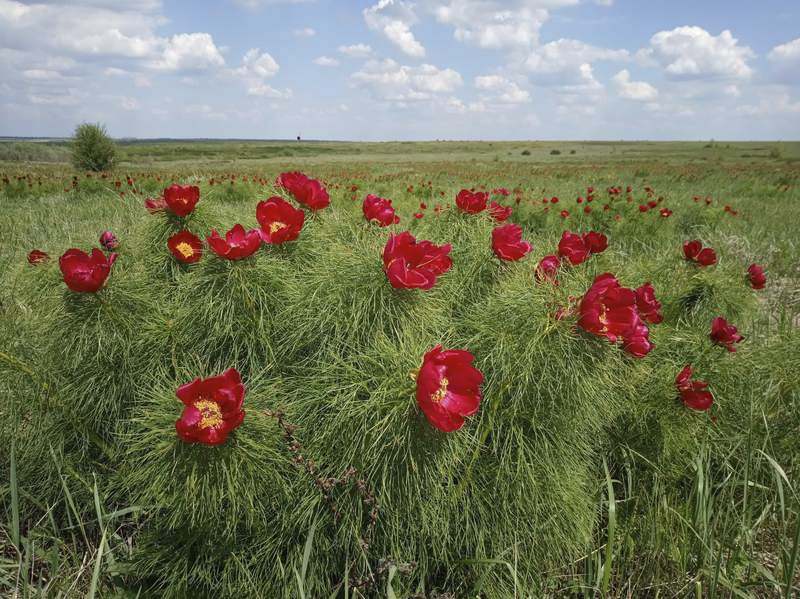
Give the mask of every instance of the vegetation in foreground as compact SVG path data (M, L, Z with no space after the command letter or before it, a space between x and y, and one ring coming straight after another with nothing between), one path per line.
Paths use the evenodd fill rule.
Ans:
M214 158L192 163L205 144L189 144L188 159L138 165L129 155L114 174L73 173L65 167L6 162L2 170L0 364L4 534L0 586L23 595L320 596L557 596L568 594L623 596L791 596L798 591L798 499L795 480L800 425L797 244L792 226L800 216L796 143L773 148L611 145L589 159L569 144L550 144L523 156L530 144L433 145L377 158L352 145L299 144L297 157L235 158L243 144L212 144ZM469 351L483 376L478 409L453 431L425 407L443 383L418 400L436 345ZM225 260L230 247L208 241L198 262L182 265L176 233L182 228L201 239L239 224L273 234L275 205L256 211L256 204L277 194L305 213L297 238L267 244L241 260ZM182 384L227 372L223 385L239 398L233 367L246 387L240 412L225 410L226 436L217 447L206 446L184 411L198 396L175 397ZM631 291L651 282L659 308L650 301L635 311L649 335L613 344L586 319L592 305L614 308L596 276L608 272ZM401 289L410 279L381 257L389 236L406 230L439 248L451 243L452 264L418 280L431 290ZM65 249L103 247L102 288L88 294L57 265ZM325 182L331 206L311 211L313 201L275 185L278 173L300 169ZM173 182L199 186L199 201L182 217L156 202L143 205ZM368 193L391 199L399 224L386 217L386 228L365 219L361 205ZM513 210L505 225L472 194L454 200L463 187ZM605 235L609 247L573 258L590 231ZM712 319L722 316L739 329L712 337ZM760 290L748 270L752 263L766 266L767 284ZM519 224L523 238L492 238L494 229ZM34 247L51 256L32 266L25 258ZM565 263L550 273L541 261L552 254ZM384 221L386 205L374 204L374 221Z

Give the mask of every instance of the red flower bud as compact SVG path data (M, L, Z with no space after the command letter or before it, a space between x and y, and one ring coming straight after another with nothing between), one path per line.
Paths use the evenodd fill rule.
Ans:
M59 258L59 265L65 283L69 289L75 292L95 293L104 285L118 254L112 253L107 256L98 248L93 248L91 255L79 249L69 249Z

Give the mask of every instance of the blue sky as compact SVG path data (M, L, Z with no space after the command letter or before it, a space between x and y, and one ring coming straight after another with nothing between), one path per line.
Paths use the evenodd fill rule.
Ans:
M629 0L235 0L204 1L150 0L0 0L0 135L64 136L80 121L103 121L114 136L162 137L304 138L365 140L428 139L800 139L800 3L795 0L646 2Z

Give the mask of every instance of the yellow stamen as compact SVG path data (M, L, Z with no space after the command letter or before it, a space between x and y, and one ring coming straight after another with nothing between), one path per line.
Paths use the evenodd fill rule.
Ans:
M283 228L285 228L288 226L284 223L279 221L274 221L276 222L271 223L269 227L270 233L273 234Z
M440 403L445 397L448 388L449 382L447 378L443 377L441 380L439 389L431 395L431 400L436 403Z
M190 244L186 242L181 242L176 245L176 250L185 258L190 258L194 254L194 250Z
M222 424L223 420L220 406L215 402L202 399L194 403L194 407L200 411L201 415L201 419L199 425L201 429L211 428Z

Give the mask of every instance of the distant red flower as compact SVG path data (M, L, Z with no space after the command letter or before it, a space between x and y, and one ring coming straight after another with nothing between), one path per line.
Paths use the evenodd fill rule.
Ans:
M424 213L420 212L417 212L413 214L413 217L416 219L421 219L424 217Z
M694 241L685 242L683 246L684 255L686 260L694 262L702 266L708 266L716 264L717 258L714 250L708 247L704 248L699 240L692 240Z
M91 255L81 250L72 248L66 251L59 259L59 265L65 283L69 289L75 292L95 293L104 285L118 254L112 253L107 256L98 248L93 249Z
M390 236L385 246L383 254L384 269L391 286L397 289L408 289L417 288L425 290L431 289L435 285L437 278L448 271L452 265L452 261L449 255L451 248L450 244L438 246L431 242L423 240L418 242L410 232L406 231L399 234Z
M603 336L613 343L621 341L625 350L636 357L644 357L653 347L649 340L649 330L640 317L637 306L635 291L621 286L618 280L610 273L605 273L596 277L592 285L582 298L579 307L580 316L577 324L581 329L598 336Z
M148 198L144 200L144 205L148 212L152 214L162 211L166 210L167 206L165 199L162 197L157 198Z
M730 352L736 352L734 345L744 339L738 332L737 328L733 325L729 324L723 317L717 317L712 320L710 338L715 343L724 346Z
M462 427L466 417L475 414L479 407L481 399L480 385L483 381L483 374L472 365L474 357L470 352L463 350L443 350L440 344L425 354L416 379L416 396L418 404L430 423L440 431L449 432L456 431Z
M568 231L564 231L561 239L558 245L558 256L565 258L573 265L578 265L585 261L590 256L590 249L586 244L583 237L581 235Z
M231 367L220 375L204 379L198 378L177 388L176 395L185 406L180 418L175 423L176 432L181 440L187 443L200 443L205 445L216 446L225 443L230 433L242 424L245 414L242 408L245 392L239 372Z
M330 198L328 193L319 181L311 178L300 172L288 172L280 174L276 181L277 185L287 190L298 202L315 211L327 207L330 203Z
M202 258L202 242L200 238L188 231L184 230L171 236L167 241L168 248L173 255L179 262L186 263L196 263Z
M663 316L660 311L661 307L661 303L655 298L655 293L651 283L647 282L635 290L637 307L640 315L643 319L653 324L657 324L663 321Z
M174 184L164 190L164 200L168 209L174 214L180 217L184 217L192 213L200 197L200 189L196 186L185 186Z
M766 276L762 267L754 263L749 266L747 270L747 274L751 287L757 290L764 289L766 282Z
M27 259L29 264L34 265L39 264L45 262L49 259L49 255L43 251L37 249L33 249L28 255Z
M305 218L305 212L293 206L278 196L259 202L256 209L256 217L261 227L260 232L262 240L269 244L280 244L297 239L303 227Z
M503 222L507 220L512 213L513 209L510 207L505 207L501 205L495 201L491 201L489 208L489 212L493 219L498 222Z
M211 236L207 237L207 242L212 251L220 257L229 260L237 260L246 258L252 255L259 249L261 242L261 235L259 229L253 229L246 232L241 224L237 224L225 234L225 238L220 237L216 230L212 229Z
M492 248L496 256L502 260L507 261L516 261L526 256L532 249L532 245L528 242L522 239L522 229L520 225L514 224L506 224L494 228L492 232Z
M668 217L672 215L673 211L668 208L664 208L660 209L660 215L663 217Z
M713 395L707 390L708 382L697 380L691 380L693 372L691 365L686 365L677 376L675 382L676 387L684 404L691 409L699 411L705 411L709 409L713 403Z
M570 215L569 211L565 209L560 211L560 216L565 219L569 217Z
M481 212L486 209L489 196L489 194L485 192L473 192L469 190L463 189L457 194L456 203L459 209L464 212L470 214L476 214Z
M399 223L401 219L395 213L391 200L385 199L369 193L365 198L362 207L363 214L367 221L373 222L383 227Z
M557 284L556 278L560 264L560 260L558 256L554 255L547 255L542 258L537 266L535 273L536 279L539 281L548 280Z
M100 244L108 251L111 251L115 249L119 246L119 242L115 235L110 231L104 231L101 235L99 239Z

